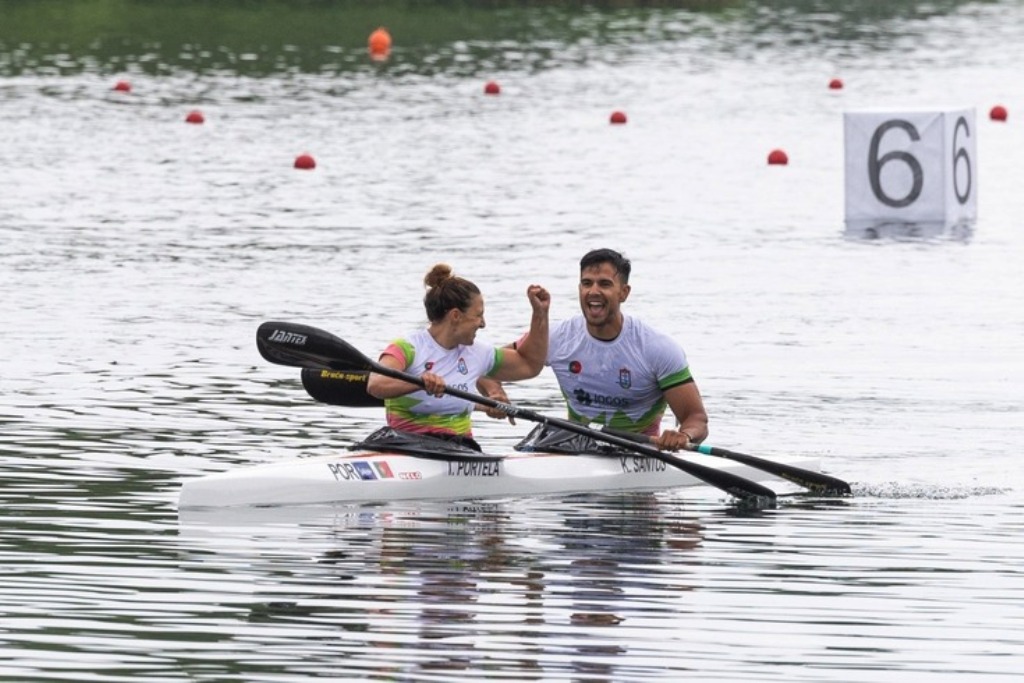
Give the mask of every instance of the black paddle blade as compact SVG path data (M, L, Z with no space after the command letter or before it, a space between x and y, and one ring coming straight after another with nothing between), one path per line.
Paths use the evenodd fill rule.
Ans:
M257 347L262 357L273 363L293 367L368 370L375 364L371 360L347 342L329 333L311 326L293 323L273 321L262 323L257 330Z
M811 471L779 463L775 463L774 469L757 466L782 478L804 487L816 494L826 496L848 497L853 495L852 489L849 483L841 479L823 473Z
M852 489L848 483L830 475L729 450L700 444L691 449L705 454L737 461L762 470L806 488L819 495L836 496L852 496Z
M383 407L385 402L366 393L369 372L361 370L339 370L304 368L301 373L302 383L308 394L317 401L332 405L351 407Z

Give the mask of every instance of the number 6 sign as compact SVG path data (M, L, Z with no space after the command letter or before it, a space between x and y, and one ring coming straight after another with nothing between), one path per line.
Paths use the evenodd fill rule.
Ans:
M976 217L978 188L975 116L973 109L950 111L880 112L876 111L848 112L844 114L845 158L846 220L849 227L864 227L888 223L940 224L949 225L973 221Z

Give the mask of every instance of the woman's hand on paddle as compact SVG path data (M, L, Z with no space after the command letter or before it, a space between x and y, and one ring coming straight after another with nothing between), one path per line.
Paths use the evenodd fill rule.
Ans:
M444 391L446 386L444 380L441 376L431 372L425 372L421 377L424 383L423 390L436 397L440 397L444 395Z

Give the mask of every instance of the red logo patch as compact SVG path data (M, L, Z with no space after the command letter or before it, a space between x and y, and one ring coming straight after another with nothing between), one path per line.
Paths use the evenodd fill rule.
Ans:
M570 373L575 374L579 374L582 370L582 364L578 361L574 360L569 363L569 369Z

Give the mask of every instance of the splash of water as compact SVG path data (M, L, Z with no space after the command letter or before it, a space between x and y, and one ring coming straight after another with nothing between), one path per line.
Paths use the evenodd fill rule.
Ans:
M954 486L930 484L909 484L901 482L884 482L882 483L863 484L853 485L853 491L854 497L863 497L897 499L915 499L948 500L961 499L1005 494L1011 489L992 486Z

